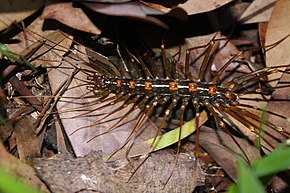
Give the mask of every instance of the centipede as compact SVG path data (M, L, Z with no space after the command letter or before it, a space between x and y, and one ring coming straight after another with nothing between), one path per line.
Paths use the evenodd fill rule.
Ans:
M205 72L208 67L212 49L219 40L213 39L207 44L199 47L187 49L185 53L185 61L178 61L173 57L167 58L165 46L162 40L160 55L162 74L157 71L157 65L148 52L142 55L138 53L134 53L125 48L124 50L129 62L126 66L121 68L113 62L103 66L98 72L92 73L86 72L87 84L86 89L94 94L97 99L96 104L101 104L97 108L68 118L85 117L103 109L106 113L101 118L77 129L70 133L71 137L79 132L100 126L115 115L122 113L119 119L103 130L89 138L85 142L90 143L102 136L113 132L117 130L124 120L131 116L136 110L143 109L136 117L133 122L131 130L123 143L110 154L108 160L124 147L133 143L142 125L158 106L163 106L163 110L161 122L157 127L153 140L143 160L144 161L149 157L150 151L159 135L166 120L174 109L180 109L179 130L176 157L173 165L177 164L178 157L181 145L181 135L186 109L193 108L195 113L196 142L198 143L199 121L199 117L202 110L204 110L213 117L216 127L229 134L237 146L243 151L243 149L233 136L228 128L234 128L239 132L254 142L260 138L269 151L275 148L273 144L263 135L260 126L262 123L273 132L277 132L288 138L290 133L282 127L262 118L260 114L264 112L270 114L283 120L287 120L287 117L256 106L241 102L242 99L257 101L266 101L273 91L281 88L288 87L287 83L280 87L276 87L268 85L271 81L267 79L268 75L275 74L279 72L287 74L289 65L285 65L263 68L239 75L225 82L222 82L222 77L226 72L227 68L235 61L242 63L250 69L249 63L245 62L243 55L244 51L239 51L216 72L212 76L210 80L205 80ZM205 48L204 55L197 78L193 78L189 69L190 62L189 61L190 51L199 48ZM176 69L177 63L184 63L184 70L183 74L179 74ZM255 94L259 96L258 98L246 98L247 94ZM198 157L198 145L196 145L195 155ZM128 148L126 154L128 157L130 151ZM166 185L173 171L173 170L165 183ZM135 173L142 164L140 164L134 172ZM100 114L94 114L100 117ZM267 134L268 130L264 130ZM245 158L250 162L249 158ZM118 107L114 106L120 104Z
M130 179L135 177L134 175L150 155L153 147L158 137L162 132L166 121L171 117L174 112L179 111L179 127L178 131L176 153L171 172L164 183L166 185L170 179L178 160L182 144L182 131L185 122L190 121L185 118L189 110L193 111L195 134L195 156L199 157L199 133L202 125L205 121L201 114L205 114L212 118L217 129L227 133L244 155L246 160L250 161L243 149L234 136L232 130L249 139L253 143L261 139L261 145L266 151L270 151L276 147L271 140L277 133L286 139L290 137L289 128L280 126L279 122L264 118L262 113L287 122L288 117L245 101L263 102L276 101L287 101L287 99L277 99L272 95L275 91L289 87L289 81L279 81L279 85L270 85L276 80L271 80L269 76L280 73L289 76L289 64L253 69L250 62L243 57L244 52L251 50L259 51L268 48L274 47L289 36L285 37L280 41L267 46L238 51L218 69L208 74L208 69L212 67L211 60L214 54L216 47L223 39L217 38L215 34L207 44L186 49L184 53L180 51L173 55L168 56L166 45L163 38L160 43L160 49L155 53L142 44L145 49L137 51L118 44L118 60L115 61L97 52L90 50L93 55L86 54L79 50L71 48L67 49L73 57L61 61L63 69L57 65L47 69L58 71L60 80L64 75L68 75L67 69L75 69L74 73L70 80L71 82L75 81L76 85L66 89L67 96L59 96L58 109L55 113L59 114L64 124L77 118L88 119L87 123L78 125L72 130L67 131L68 137L75 138L79 133L83 133L83 143L87 145L93 143L106 135L112 134L128 123L127 134L119 145L111 145L106 153L108 161L125 148L125 156L129 161L130 149L143 128L146 127L146 122L159 108L163 109L159 115L161 122L151 135L152 141L147 151L143 152L143 162L136 167ZM191 70L191 53L198 49L203 49L201 61L195 76ZM80 66L76 62L88 63L82 56L87 56L94 65L96 69ZM47 41L46 45L52 50L64 49L57 43ZM240 73L235 69L242 65L248 71ZM79 97L66 97L78 91ZM237 63L238 67L231 67L232 63ZM81 150L74 147L77 152ZM184 60L179 59L184 55ZM181 71L178 67L183 66ZM81 77L76 76L81 73ZM62 58L57 52L58 57Z

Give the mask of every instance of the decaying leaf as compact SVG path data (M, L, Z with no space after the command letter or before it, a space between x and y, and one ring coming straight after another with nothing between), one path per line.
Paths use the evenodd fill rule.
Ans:
M30 158L37 157L41 156L40 155L41 145L42 144L38 138L33 130L33 118L29 116L24 116L24 117L14 123L15 126L14 131L16 135L17 148L20 160L25 161Z
M277 1L274 9L268 24L267 26L266 37L266 46L269 45L273 44L277 42L290 35L290 25L289 27L290 15L289 16L288 11L290 8L290 1L286 0L280 0L278 1ZM290 39L289 37L283 41L273 48L266 51L266 64L268 67L273 66L277 66L281 65L290 64ZM273 80L275 79L279 79L282 75L282 73L274 73L276 74L270 76L269 78ZM274 85L277 84L277 81L271 83L272 86L276 86Z
M1 4L0 9L0 19L1 17L0 24L0 31L4 29L8 26L14 22L18 22L21 21L35 12L44 5L44 0L35 1L33 0L25 1L25 4L23 1L19 0L1 0L0 3Z
M184 9L189 15L201 13L208 12L216 9L232 1L233 0L213 0L215 1L209 0L202 0L204 1L196 0L188 0L183 4L179 4L178 6Z
M125 17L143 21L155 24L160 26L164 28L168 28L168 26L160 20L148 15L159 15L164 14L144 4L142 4L137 1L126 2L128 3L118 4L113 4L93 3L81 3L83 4L90 9L98 13L102 13L102 14L121 17Z
M245 155L227 133L220 131L214 131L213 129L203 126L200 129L199 143L213 158L225 171L234 181L237 181L236 166L237 161L238 157L244 157ZM254 146L250 145L247 140L240 138L234 137L243 149L250 161L252 162L260 158L260 154L258 149Z
M264 22L269 21L271 14L275 4L276 0L256 0L251 3L251 4L247 9L242 15L239 20L243 23L251 23Z
M97 35L101 33L101 30L96 27L92 22L83 12L80 8L77 8L72 6L72 2L68 2L50 1L49 2L45 7L43 11L42 16L44 18L48 18L57 20L62 23L72 28L94 34L98 34Z

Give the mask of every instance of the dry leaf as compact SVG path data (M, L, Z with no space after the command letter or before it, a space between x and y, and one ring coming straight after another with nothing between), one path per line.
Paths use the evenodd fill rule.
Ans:
M33 130L33 122L35 121L32 117L28 116L24 116L19 120L14 123L15 126L14 131L16 135L17 148L20 160L25 161L29 158L39 157L40 156L41 144L43 144L39 142L38 138Z
M278 127L279 126L286 130L289 134L290 132L290 119L289 121L290 114L290 110L289 112L290 106L289 100L290 98L290 87L284 87L286 88L281 88L276 90L272 95L273 98L277 100L278 101L270 101L267 107L269 111L277 113L284 116L289 119L282 119L276 116L270 114L268 115L268 119L274 123L279 123ZM276 146L280 143L287 140L289 138L288 137L274 130L266 130L273 136L269 139L270 143ZM278 87L281 86L285 86L285 82L286 84L290 82L290 74L284 73L279 82L277 85Z
M48 18L57 20L62 23L74 29L75 29L99 35L102 31L96 27L92 22L84 13L80 8L76 8L72 6L72 2L70 2L48 1L50 2L45 6L45 9L43 10L42 17L44 18Z
M237 159L241 156L246 157L241 150L228 134L224 132L220 131L214 131L213 129L203 126L200 129L199 143L213 158L225 171L234 181L237 181L236 168ZM249 144L248 141L240 138L234 137L243 149L247 156L250 160L252 162L260 158L260 152L256 147Z
M256 0L251 3L251 4L247 9L242 15L239 20L242 23L246 24L251 23L264 22L269 21L271 14L275 4L276 0Z
M233 0L202 0L204 1L196 0L188 0L183 4L179 4L178 7L180 7L184 9L189 15L196 14L200 13L207 12L214 10L232 1Z
M102 13L102 14L121 17L125 17L134 19L144 21L158 25L164 28L168 28L168 26L160 20L150 16L148 15L162 15L163 13L151 8L148 6L144 4L142 4L137 1L131 1L133 2L129 2L120 4L113 4L93 3L81 3L90 9L98 13Z
M188 16L184 9L175 6L170 8L168 7L163 6L159 4L152 3L146 2L142 1L144 2L141 2L141 3L146 5L160 12L169 16L171 16L179 19L185 21L188 19Z
M290 1L288 0L277 0L276 4L268 24L267 26L266 37L266 46L277 42L285 37L290 34L290 22L289 24L290 18L289 10L290 8ZM274 66L285 65L290 64L290 38L288 37L287 39L280 43L272 49L268 50L266 53L266 66L271 67L269 66ZM276 74L269 76L270 80L279 79L282 75L282 73L274 73ZM271 83L272 87L273 86L278 82L276 81Z
M24 34L22 30L22 32L16 35L14 38L20 40L20 42L16 44L7 44L7 47L11 50L16 53L20 53L24 50L28 48L27 47L32 45L38 40L42 41L44 39L40 36L36 34L40 34L44 35L49 33L51 32L44 32L43 33L42 28L44 21L44 20L38 17L28 26L26 26ZM17 27L21 28L23 30L21 25Z
M21 21L27 17L31 15L43 6L45 2L44 0L36 0L38 1L32 0L27 1L17 0L0 0L0 27L0 31L6 28L12 23Z

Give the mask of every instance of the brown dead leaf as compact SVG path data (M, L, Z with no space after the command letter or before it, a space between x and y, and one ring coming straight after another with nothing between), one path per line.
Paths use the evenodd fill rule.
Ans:
M288 0L277 0L276 4L268 24L267 26L266 37L266 46L274 43L277 42L282 39L286 36L290 34L290 22L289 24L290 18L289 10L290 8L290 1ZM280 43L272 49L268 50L266 53L266 64L268 67L273 66L277 66L281 65L290 64L290 38L288 37L287 39ZM276 73L273 75L269 76L270 81L271 80L278 79L282 76L282 73ZM276 83L277 85L277 81L271 83L272 86L275 86Z
M196 0L188 0L183 4L179 4L178 7L180 7L184 9L189 15L196 14L200 13L207 12L214 10L232 1L233 0L202 0L204 1Z
M38 35L47 42L40 48L38 50L32 57L37 59L33 62L35 66L39 66L43 64L48 64L49 67L54 66L56 66L60 64L62 60L62 56L66 54L68 52L71 45L73 41L72 37L69 36L63 32L58 31L48 32L50 31L45 32L39 31Z
M43 6L45 2L44 0L39 0L37 1L33 0L25 1L25 2L21 0L1 0L0 3L0 19L0 31L4 29L8 26L14 22L18 22L21 21L27 17L31 15Z
M162 15L163 13L156 10L148 6L137 1L133 1L129 2L120 4L114 4L94 3L81 3L90 9L98 13L102 13L102 14L121 17L125 17L143 21L155 24L156 25L160 26L166 29L168 28L168 26L160 20L148 15Z
M47 31L45 33L42 29L42 28L44 21L44 20L39 17L37 17L28 27L27 25L25 29L22 29L22 26L17 26L23 31L22 32L18 34L13 38L20 40L20 42L16 44L7 44L6 46L12 51L16 53L20 53L25 50L30 46L34 44L38 40L42 41L44 39L40 36L42 35L44 36L52 32ZM37 67L39 65L33 65ZM25 31L24 33L23 30Z
M17 148L19 156L19 159L23 161L27 160L29 158L39 157L40 156L41 144L33 129L33 123L35 120L31 117L29 116L25 116L18 120L14 123L15 126L14 131L16 135Z
M265 22L269 21L270 17L274 7L276 0L256 0L251 3L251 4L247 9L242 15L239 20L240 20L240 22L245 24L250 23Z
M214 131L213 129L203 126L200 129L199 142L200 146L202 146L213 158L225 171L234 181L237 181L237 177L236 168L237 160L240 156L245 157L245 156L241 150L228 134L221 131ZM241 138L234 137L245 152L247 156L250 160L252 162L260 158L260 154L258 149L248 143L248 141Z
M75 29L99 35L102 31L96 27L92 22L84 13L80 8L76 8L72 6L72 2L70 2L48 1L50 2L45 6L45 9L43 10L42 17L44 18L48 18L57 20L62 23L74 29Z
M290 110L289 112L290 106L290 87L284 87L286 88L281 88L274 91L272 95L273 98L277 100L278 101L270 101L267 107L269 111L277 113L284 116L289 119L283 119L279 117L269 114L268 117L269 121L273 122L274 123L280 123L276 126L279 126L286 130L289 134L290 132L290 119L289 121L290 114ZM275 146L276 146L280 143L287 140L289 138L288 137L272 129L273 130L265 130L271 134L271 138L269 138L269 141ZM290 79L290 74L284 73L279 82L276 86L285 86L285 82L286 84L288 83L289 85Z
M158 4L146 2L142 1L144 2L141 2L141 3L146 5L160 12L169 16L171 16L179 19L184 21L187 20L188 16L187 14L182 8L178 7L175 6L170 8L168 7L166 7L160 4Z

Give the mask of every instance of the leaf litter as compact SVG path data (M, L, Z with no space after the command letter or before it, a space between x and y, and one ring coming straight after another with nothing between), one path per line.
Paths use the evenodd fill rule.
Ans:
M103 146L109 141L111 147L119 147L124 139L125 133L129 133L127 128L132 128L132 121L128 120L124 120L125 124L116 130L120 133L110 136L104 135L99 137L98 140L94 140L88 143L87 142L95 132L99 132L103 129L110 127L113 121L109 121L94 128L98 131L90 129L87 130L83 129L73 133L77 127L78 128L88 125L94 121L90 120L90 117L80 116L80 123L72 123L72 119L68 119L69 117L81 115L82 112L73 111L74 107L79 110L79 104L86 103L84 104L90 103L94 99L79 98L81 92L82 96L86 96L88 92L85 86L79 86L85 84L82 80L86 79L86 73L78 72L67 91L60 99L57 105L58 107L57 111L53 112L54 114L58 113L62 120L63 125L69 138L75 153L78 156L83 156L94 150L101 150L103 155L108 155L114 150ZM42 58L42 61L53 61L56 67L60 65L65 68L49 68L50 83L52 86L52 94L57 89L57 85L68 79L65 78L70 76L73 69L71 65L72 62L67 63L76 54L72 54L64 57L62 57L71 51L69 48L71 44L72 37L68 38L71 43L68 44L66 50L63 50L61 43L57 43L57 47L50 48L46 48L48 50L48 57L45 53L44 56L48 58ZM144 124L145 131L148 131L149 135L145 135L147 139L153 138L156 127L152 122L148 121L149 126ZM219 153L215 154L212 152L223 152L220 150L209 150L211 149L205 146L210 144L209 141L214 140L214 136L207 135L208 139L204 144L204 145L216 160L220 158ZM235 158L232 157L228 159L233 161L232 162L227 170L229 175L234 179L235 179L232 167L233 167ZM284 74L278 85L283 83L283 81L290 82ZM59 45L63 53L53 53ZM95 112L97 117L101 118L101 114L106 113L106 112L99 111ZM78 61L78 67L85 61L81 61L79 59L73 59L72 61ZM278 89L282 91L281 95L287 97L285 89ZM227 168L223 161L217 161L219 163L225 168ZM100 106L99 104L95 106L89 106L89 108L94 109ZM268 41L266 37L266 46L268 42L273 43L275 41ZM148 147L142 149L142 152L148 150ZM277 48L279 54L283 53L282 51ZM284 37L282 36L276 39L276 41ZM273 27L268 26L268 31ZM153 134L149 131L152 127ZM76 95L79 99L73 99ZM144 141L146 139L140 139L140 142ZM268 34L272 34L272 32L267 32ZM82 109L86 111L91 109ZM40 34L41 30L36 33ZM289 61L285 63L289 65ZM88 68L83 66L80 68ZM287 108L279 108L284 110ZM116 119L119 117L111 117ZM215 144L219 144L218 140ZM70 96L73 102L70 101ZM167 167L170 168L171 164ZM278 16L282 18L284 16ZM75 100L81 100L79 102ZM92 118L96 120L96 117ZM142 174L143 172L138 173Z

